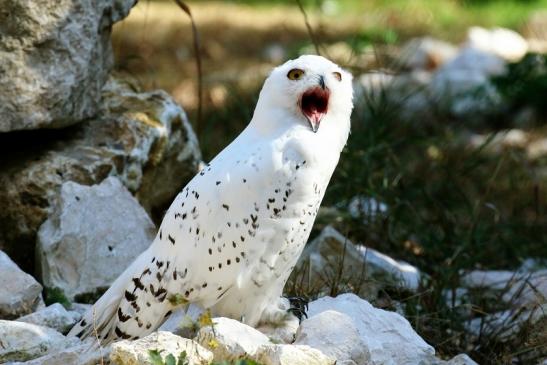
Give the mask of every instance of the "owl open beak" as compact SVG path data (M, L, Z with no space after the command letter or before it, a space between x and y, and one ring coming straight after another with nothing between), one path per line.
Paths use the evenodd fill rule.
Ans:
M300 101L300 105L302 112L310 124L311 128L314 133L318 131L321 120L328 111L328 104L330 93L328 88L316 86L306 91L302 96Z

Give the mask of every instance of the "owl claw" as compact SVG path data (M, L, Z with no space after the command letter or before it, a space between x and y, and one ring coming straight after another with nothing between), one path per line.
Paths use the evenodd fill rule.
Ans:
M299 320L301 322L303 317L308 318L308 316L306 312L308 311L308 300L302 297L288 297L289 303L290 303L290 307L287 311L292 314L296 316Z

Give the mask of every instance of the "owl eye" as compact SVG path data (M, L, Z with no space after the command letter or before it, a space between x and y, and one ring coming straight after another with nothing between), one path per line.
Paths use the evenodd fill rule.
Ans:
M335 78L339 81L343 80L342 79L342 76L340 72L334 72L332 73Z
M301 79L304 74L304 71L300 69L293 69L288 72L287 77L291 80L297 80Z

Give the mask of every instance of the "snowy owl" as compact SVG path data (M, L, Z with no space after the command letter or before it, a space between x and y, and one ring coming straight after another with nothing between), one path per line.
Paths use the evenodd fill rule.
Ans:
M183 188L167 211L154 241L122 274L69 334L84 337L97 334L103 344L119 339L133 339L145 336L160 326L172 311L191 303L209 309L213 315L234 318L252 326L264 323L278 324L287 318L286 298L282 297L283 288L305 245L327 186L349 134L352 105L352 75L321 56L305 55L274 68L264 83L251 121L241 134L219 154Z

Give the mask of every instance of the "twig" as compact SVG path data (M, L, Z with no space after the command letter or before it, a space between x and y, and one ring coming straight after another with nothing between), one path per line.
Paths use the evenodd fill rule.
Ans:
M198 82L197 81L198 95L198 107L196 121L196 132L199 142L199 138L201 135L201 126L203 98L202 66L200 50L200 43L198 30L190 9L184 1L178 0L174 0L177 4L188 16L190 20L192 29L193 39L193 44L194 52L196 59L196 63Z
M306 12L300 0L296 0L296 2L304 18L305 24L310 38L315 48L317 55L321 55L321 53L319 47L319 43L316 38L312 28L309 22L309 20Z

